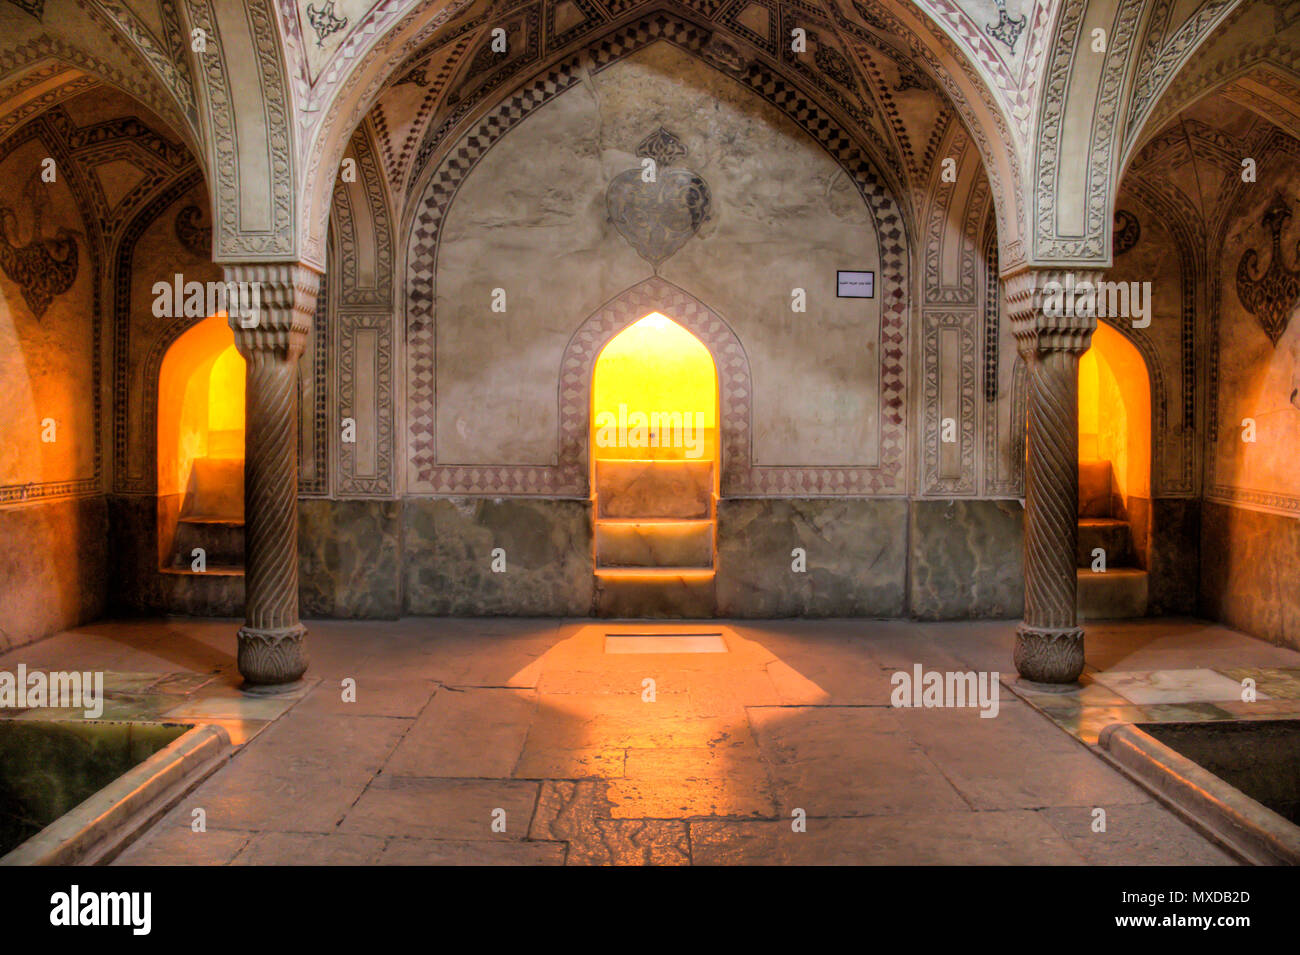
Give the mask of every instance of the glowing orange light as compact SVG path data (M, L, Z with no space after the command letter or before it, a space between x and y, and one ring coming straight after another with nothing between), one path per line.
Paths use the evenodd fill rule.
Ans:
M1116 489L1126 503L1130 496L1146 497L1150 496L1150 459L1151 455L1149 374L1140 353L1122 334L1104 323L1099 322L1090 349L1081 356L1079 367L1079 458L1088 461L1105 460L1111 463Z
M667 317L655 311L627 328L608 343L597 360L593 376L592 439L593 458L605 459L684 460L714 460L716 456L717 380L712 356L697 338Z
M193 463L198 458L242 459L244 455L245 385L245 362L234 346L233 334L223 313L208 317L187 331L169 349L160 368L158 403L158 491L160 495L183 493L187 488Z

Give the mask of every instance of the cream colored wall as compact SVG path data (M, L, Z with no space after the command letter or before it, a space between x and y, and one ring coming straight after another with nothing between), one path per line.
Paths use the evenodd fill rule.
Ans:
M562 353L573 331L600 305L654 273L607 219L604 196L611 178L640 164L633 152L640 141L662 124L685 143L690 154L678 164L701 174L713 192L713 216L660 270L662 276L715 309L734 329L747 353L753 377L753 463L769 465L869 465L877 462L879 300L836 299L836 269L880 269L870 212L841 169L789 119L727 78L669 45L659 44L619 62L533 113L488 152L464 183L447 216L437 267L437 451L440 464L553 464L557 451L557 386ZM807 290L807 313L791 312L791 289ZM508 311L491 312L492 289L506 289Z
M79 265L73 287L52 300L40 317L35 316L24 299L21 287L0 270L0 407L0 486L67 482L91 479L95 476L94 365L94 267L73 196L63 180L38 186L48 200L41 222L42 238L51 238L60 226L77 231ZM20 246L32 241L33 215L22 190L51 152L36 139L14 150L0 165L0 182L6 183L0 203L12 209L17 219L8 219L9 239ZM42 441L43 421L52 418L55 428L53 442Z
M1297 244L1300 240L1300 193L1292 168L1273 166L1236 206L1220 260L1221 306L1218 331L1217 441L1209 451L1213 456L1213 484L1209 496L1245 497L1244 503L1267 507L1284 505L1290 499L1292 512L1300 508L1300 470L1296 465L1296 449L1300 447L1300 323L1294 314L1275 347L1256 318L1242 305L1236 290L1236 271L1244 251L1253 247L1258 254L1257 272L1268 268L1271 262L1271 235L1260 220L1276 191L1281 190L1294 214L1282 232L1283 265L1289 269L1300 268ZM1255 442L1243 441L1243 420L1255 422Z

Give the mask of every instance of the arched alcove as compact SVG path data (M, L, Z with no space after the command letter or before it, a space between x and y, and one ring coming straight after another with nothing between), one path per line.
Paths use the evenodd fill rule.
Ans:
M659 311L652 311L620 330L601 347L591 372L590 432L591 487L595 520L594 559L602 599L621 588L660 587L659 607L680 609L680 589L693 589L710 605L715 563L719 467L719 377L711 350L687 329Z
M1079 454L1081 469L1091 467L1100 481L1103 472L1108 475L1106 501L1084 502L1085 489L1081 488L1081 516L1090 508L1105 510L1106 516L1128 518L1132 498L1149 499L1151 492L1151 399L1150 378L1146 364L1137 348L1119 332L1103 322L1098 324L1089 349L1081 358L1079 368Z
M1078 521L1079 613L1082 620L1145 617L1150 604L1149 574L1152 530L1151 481L1151 375L1141 352L1125 335L1104 322L1099 322L1088 350L1079 362L1079 517Z
M221 564L237 564L242 558L242 533L237 543L223 540L243 524L245 361L235 348L233 334L222 312L198 322L173 342L161 362L158 391L158 494L160 503L159 544L161 565L181 569L191 566L193 546L200 546Z

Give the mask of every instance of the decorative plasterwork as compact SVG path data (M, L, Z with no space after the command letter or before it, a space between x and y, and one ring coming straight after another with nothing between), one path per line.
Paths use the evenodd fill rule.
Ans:
M350 137L383 88L393 82L402 66L415 51L425 47L444 26L467 10L476 0L453 0L431 17L420 9L403 9L403 0L390 0L377 5L339 49L317 84L301 100L298 113L303 150L302 180L310 191L304 202L307 219L302 225L302 257L313 262L323 257L333 174L328 174L329 191L320 192L322 169L335 170ZM343 96L345 80L370 75L358 96ZM394 48L371 40L387 31L394 36L405 34L408 29L416 30ZM371 70L382 59L382 67Z
M392 300L393 252L393 226L382 174L365 128L361 127L354 135L350 146L351 154L357 165L357 179L355 183L345 183L341 177L335 180L333 222L338 249L339 289L339 304L346 306L359 305L387 305ZM360 285L358 269L359 242L371 245L367 250L376 265L372 284ZM353 202L363 202L370 227L363 235L358 233Z
M833 88L820 99L832 98L857 135L866 136L884 166L892 167L896 149L885 148L874 121L863 123L849 115L856 110L869 117L882 91L866 89L866 65L858 54L864 43L908 62L907 76L924 71L925 87L943 91L955 101L989 166L990 186L999 206L999 217L1013 226L999 231L1007 245L1006 262L1019 262L1025 255L1019 238L1024 218L1016 188L1003 182L1006 169L1019 181L1020 159L1013 144L1028 140L1003 122L1004 107L970 59L970 54L934 24L931 14L909 4L910 15L927 25L924 39L886 9L858 2L859 11L846 16L835 0L828 0L825 11L815 4L799 3L789 9L812 24L822 43L810 43L807 65L816 79L805 77L807 86L826 81ZM345 148L341 132L358 124L386 86L421 77L421 63L447 44L473 38L451 69L460 69L482 45L489 29L534 8L548 10L548 4L510 3L487 17L467 0L459 0L430 16L429 12L375 17L373 42L342 59L336 56L312 91L304 112L314 118L303 127L315 130L304 141L308 183L319 183L316 164L335 165ZM722 71L736 76L752 70L755 57L773 67L788 44L776 45L770 36L749 36L736 28L734 5L725 3L670 4L673 16L698 22L706 31L698 52ZM546 16L537 25L543 39L538 70L547 61L570 55L560 45L600 47L593 18L608 17L604 30L624 28L617 22L652 4L590 4L578 7L587 18L571 31L545 31ZM417 176L388 161L388 155L410 154L409 144L389 147L384 139L385 118L377 114L375 124L390 184L405 184L395 194L409 198L421 189ZM420 108L439 142L454 139L478 118L462 108L449 125L425 99ZM1047 0L1037 0L1027 29L1035 42L1026 48L1024 75L1034 76L1041 46L1036 27L1045 21ZM308 249L323 243L324 200L312 193ZM409 168L419 170L437 161L436 151L426 143ZM986 44L993 64L1001 64L992 42L967 18L972 30ZM893 184L896 195L908 202L906 172ZM430 93L447 81L426 71ZM861 104L842 99L853 87L861 91ZM366 79L345 90L344 77ZM835 52L842 52L849 71L842 70ZM1025 117L1033 96L1023 94ZM343 46L364 32L359 26ZM984 113L967 100L977 98ZM928 157L935 138L923 150Z
M29 241L19 246L18 215L0 199L0 268L9 279L19 285L24 301L34 317L39 320L54 299L72 287L78 273L79 257L77 238L73 232L65 227L47 235L42 224L49 200L38 168L31 175L22 190L22 199L26 203L32 226Z
M338 447L339 468L335 483L337 493L352 496L386 496L393 492L394 454L394 367L393 315L386 313L341 313L337 316L336 331L338 341L337 402L339 417L355 416L360 388L373 388L374 419L366 424L374 428L375 465L372 472L362 474L356 458L357 443L339 442ZM374 365L365 376L358 367L357 336L369 333L374 339Z
M1194 53L1201 42L1235 10L1241 7L1239 0L1206 0L1188 17L1168 40L1163 42L1147 42L1138 64L1124 134L1124 148L1130 147L1143 126L1152 105L1157 102L1170 81ZM1156 14L1149 22L1149 41L1162 34L1164 22L1169 13L1170 2L1157 4Z
M1104 262L1110 235L1110 213L1114 189L1112 160L1119 146L1117 133L1129 56L1143 8L1141 0L1121 0L1108 36L1105 54L1092 54L1086 38L1081 36L1087 0L1066 0L1061 12L1047 69L1035 181L1034 255L1039 264ZM1083 60L1101 55L1101 76L1088 129L1086 177L1083 192L1083 235L1063 235L1058 219L1060 195L1067 185L1061 181L1062 152L1083 147L1083 142L1066 138L1065 107L1071 86L1083 70L1097 68Z
M948 61L941 60L923 39L876 0L850 0L855 11L871 29L864 29L860 23L844 15L832 2L838 27L852 35L878 43L884 42L872 30L903 44L908 54L947 95L962 117L965 125L978 145L995 202L1003 268L1013 268L1026 260L1027 219L1022 194L1022 147L1029 142L1027 128L1017 117L1030 115L1034 95L1006 71L991 42L951 0L941 0L927 4L926 10L949 9L956 21L948 26L962 34L967 45L961 46L940 29L929 38L944 49ZM1047 17L1046 7L1041 3L1042 15L1036 10L1031 28L1037 36ZM994 128L985 129L985 116L977 112L971 98L978 98ZM1004 159L1012 181L1003 182L1000 158ZM964 86L950 69L956 64L965 80ZM1038 62L1039 50L1035 46L1026 61ZM1003 94L1015 89L1017 98L1008 103ZM1037 66L1026 65L1026 77L1035 75ZM974 56L982 70L972 63L971 50L981 51ZM1004 116L1014 117L1009 125Z
M101 360L102 320L102 272L104 240L96 220L85 212L92 207L89 181L65 147L56 131L38 116L0 145L0 161L31 141L37 140L65 173L63 180L75 198L86 231L85 248L92 270L91 325L93 329L91 386L93 415L94 452L93 477L69 481L29 482L24 484L0 486L0 504L32 500L93 494L101 491L103 471Z
M968 495L975 493L976 405L976 315L972 312L944 312L927 310L923 315L923 456L922 483L925 494ZM944 417L951 417L955 430L958 459L957 475L942 472L941 463L944 447ZM948 375L958 375L955 391L957 407L954 414L944 415L942 392ZM945 363L941 339L954 336L958 343L956 354L959 360L955 366Z
M1195 45L1183 60L1175 64L1177 70L1158 96L1153 95L1145 113L1134 125L1126 143L1126 153L1130 154L1144 145L1144 139L1161 131L1172 117L1210 90L1219 88L1265 64L1270 64L1287 76L1300 77L1300 47L1291 36L1273 34L1261 36L1249 32L1251 22L1245 18L1256 6L1240 3L1215 26L1215 42Z
M186 119L171 96L160 89L157 83L142 80L141 76L123 71L114 65L48 33L44 33L13 48L0 50L0 77L12 77L31 68L45 68L51 61L73 66L110 84L138 99L163 119L174 123L177 129L188 129Z
M71 69L56 61L31 69L0 89L0 103L15 103L13 107L0 118L0 141L28 119L99 85L99 79L75 69ZM25 95L28 90L45 85L56 78L60 81L34 97Z
M1295 307L1300 300L1300 268L1285 264L1281 235L1287 222L1293 215L1285 198L1278 191L1260 221L1271 234L1271 247L1267 269L1259 265L1259 252L1254 248L1245 249L1236 271L1236 290L1239 299L1248 312L1255 315L1274 348L1285 331ZM1300 259L1300 244L1294 257Z
M191 24L207 32L207 53L195 54L202 68L202 89L207 105L206 116L215 211L214 258L220 261L285 260L299 251L295 195L297 183L291 124L292 114L274 17L267 0L247 0L244 7L248 35L256 60L261 97L259 121L266 130L268 150L267 165L249 163L250 169L239 163L235 130L236 110L258 108L250 102L235 103L211 0L185 0ZM270 228L255 233L241 226L241 172L270 184ZM319 264L320 259L304 259Z
M167 90L175 97L192 130L197 130L198 110L188 62L180 48L180 37L174 4L170 2L165 3L164 20L168 28L165 42L156 37L131 9L119 0L77 0L78 5L93 15L97 12L124 35L137 53L159 77Z
M202 318L180 316L170 320L150 346L141 369L137 369L142 387L137 391L132 388L132 338L141 331L132 326L131 276L134 268L136 247L140 239L152 224L177 201L203 182L201 172L192 167L159 193L128 222L117 239L113 263L113 336L114 340L113 395L114 489L120 492L152 492L156 490L157 468L150 465L157 448L157 389L162 360L170 344ZM145 453L132 455L132 424L141 423L136 438ZM132 401L132 394L138 395L138 404Z
M622 237L656 270L697 232L709 216L712 199L708 183L697 173L675 165L689 154L684 144L661 126L644 139L636 148L636 155L652 162L654 175L648 178L642 165L618 173L609 184L606 193L606 206L609 218Z
M656 40L667 39L696 54L708 35L694 26L663 14L653 14L605 40L590 57L561 64L519 91L489 114L451 150L429 178L409 231L407 321L409 459L419 491L438 493L550 494L584 492L586 477L577 486L562 467L442 467L437 464L434 347L437 254L442 225L459 187L493 143L542 105L582 81L585 70L598 71ZM874 166L858 145L802 93L781 78L755 64L744 78L745 85L791 117L839 163L871 209L878 240L881 301L879 467L802 468L760 467L733 470L731 493L761 495L902 493L906 491L905 459L906 353L908 310L907 248L903 219L895 202L875 176ZM690 328L675 311L671 317Z

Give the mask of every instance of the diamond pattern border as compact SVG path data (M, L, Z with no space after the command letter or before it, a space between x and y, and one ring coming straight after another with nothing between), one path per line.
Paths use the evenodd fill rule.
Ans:
M711 32L665 12L655 12L602 39L584 53L555 64L499 104L444 157L430 179L412 226L408 249L407 342L408 366L408 459L414 467L412 492L430 493L536 495L589 493L586 467L587 405L580 403L581 421L577 431L565 402L578 386L565 380L575 372L567 352L560 372L561 442L556 466L438 466L435 442L436 403L434 281L442 225L458 189L492 145L536 109L581 82L583 66L595 73L656 41L665 40L701 58ZM723 396L723 494L758 496L807 496L905 493L907 322L907 248L901 211L854 140L805 93L762 64L753 63L739 80L768 102L783 111L820 144L854 181L873 215L880 254L880 406L878 466L870 467L774 467L751 464L748 365L745 361L743 395ZM677 289L686 300L671 317L688 327L699 309L735 337L715 313ZM730 361L722 335L715 344L691 328L714 353L722 385L724 369ZM643 282L598 311L602 312L647 287ZM744 423L728 417L728 399L735 409L744 408ZM589 389L589 366L580 389ZM644 309L666 308L663 302Z

